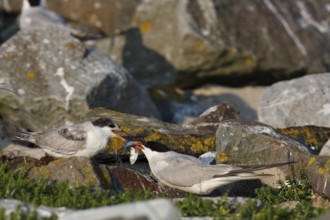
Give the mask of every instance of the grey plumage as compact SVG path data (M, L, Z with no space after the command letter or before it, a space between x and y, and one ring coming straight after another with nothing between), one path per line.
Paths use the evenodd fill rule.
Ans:
M166 152L159 152L153 151L140 143L141 142L129 142L124 146L128 147L132 146L142 151L146 156L152 173L159 182L165 185L185 191L202 195L211 193L212 191L221 186L227 184L237 181L242 180L258 179L270 175L266 174L257 174L252 172L259 170L286 165L292 163L292 162L279 163L266 165L240 166L235 166L224 164L210 165L204 164L201 160L191 156L178 153L172 151Z
M113 133L113 131L120 131L119 127L108 118L101 118L92 122L88 121L83 123L42 132L20 132L16 135L16 139L29 142L35 144L44 150L48 154L52 156L59 157L81 156L86 157L91 157L93 156L105 148L109 138L118 137L124 139L117 134Z

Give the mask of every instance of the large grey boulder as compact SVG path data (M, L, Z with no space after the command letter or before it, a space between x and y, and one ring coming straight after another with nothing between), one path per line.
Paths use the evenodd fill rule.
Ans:
M252 165L259 164L269 164L283 162L289 162L293 161L298 163L292 165L275 168L273 170L275 178L264 178L263 181L267 181L267 184L272 185L275 187L278 179L284 179L285 175L296 176L299 174L300 169L307 164L311 154L309 149L303 144L293 139L278 132L271 127L261 123L253 121L233 120L225 120L219 124L216 135L217 162L221 163L225 162L231 164L248 164ZM263 170L263 172L268 172L268 170Z
M330 73L325 73L323 74L315 74L288 81L284 81L276 83L264 90L260 98L259 111L259 120L264 123L277 127L301 126L306 125L312 125L330 127L330 122L329 118L330 114Z
M103 107L133 114L159 118L159 112L149 97L147 93L122 66L117 64L106 55L95 50L88 50L76 39L70 36L69 32L61 28L52 27L45 30L19 32L0 47L0 81L1 85L0 102L2 106L0 114L5 120L13 121L22 128L32 130L40 130L61 125L67 121L73 122L81 119L89 108Z
M329 69L329 23L327 7L321 2L307 3L303 1L276 1L272 0L252 1L208 0L204 1L198 0L191 1L185 0L178 1L174 0L153 1L129 0L111 0L107 1L87 0L82 5L80 0L62 1L47 1L48 8L57 12L69 20L73 20L85 24L91 25L101 30L109 36L113 36L117 33L125 33L111 40L108 48L102 47L119 60L142 82L149 86L175 83L183 87L196 85L206 81L217 82L224 84L243 84L249 81L265 83L270 83L276 80L290 78L308 73L323 72ZM10 7L6 6L4 1L0 0L0 6L9 11L19 11L19 0L10 1ZM133 28L126 32L127 28Z
M203 1L199 0L189 1L163 0L165 1L145 1L138 5L131 26L138 27L135 31L125 32L124 36L116 37L113 47L113 57L120 57L123 63L137 79L151 86L166 83L173 83L184 88L199 85L205 82L218 82L222 84L239 85L249 82L271 83L275 80L291 78L308 73L321 72L328 70L329 62L328 56L330 48L328 43L330 39L329 30L328 13L324 4L315 2L308 4L304 2L263 0L264 1L235 1L225 0L221 1L211 0ZM145 59L149 60L158 56L157 60L147 67L143 63ZM145 75L152 76L152 81ZM134 59L137 55L141 59ZM122 46L121 50L117 49Z

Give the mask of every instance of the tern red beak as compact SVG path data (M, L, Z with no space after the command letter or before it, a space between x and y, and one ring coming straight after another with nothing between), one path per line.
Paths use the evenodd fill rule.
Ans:
M133 147L139 150L143 150L144 148L143 144L141 143L143 142L137 141L128 141L124 146L124 148L131 147Z

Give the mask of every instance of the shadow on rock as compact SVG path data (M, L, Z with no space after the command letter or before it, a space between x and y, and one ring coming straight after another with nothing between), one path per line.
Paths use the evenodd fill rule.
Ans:
M140 83L149 87L150 86L160 84L169 84L173 82L175 77L176 71L175 69L167 59L155 51L151 49L144 46L142 36L139 29L135 28L132 28L122 33L126 39L126 43L123 49L122 56L123 62L123 66L127 68L129 71Z

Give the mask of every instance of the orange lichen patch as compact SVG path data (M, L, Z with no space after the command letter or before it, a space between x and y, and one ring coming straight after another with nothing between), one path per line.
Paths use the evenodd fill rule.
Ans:
M220 152L216 154L216 161L222 163L228 161L229 157L224 153L222 152Z
M146 33L151 31L152 25L152 24L148 22L144 22L140 24L139 27L139 28L142 33Z
M316 159L315 157L311 157L308 162L307 167L309 167L313 165L315 163Z
M197 51L198 52L203 50L204 46L203 42L200 40L196 40L194 43L194 47L195 51Z
M87 167L89 166L83 168L83 172L86 174L88 174L92 173L92 171L91 167Z
M37 73L33 71L28 71L26 74L27 78L32 79L34 79L37 75Z
M253 58L251 57L246 57L244 60L244 64L248 66L250 66L254 64L255 62Z

